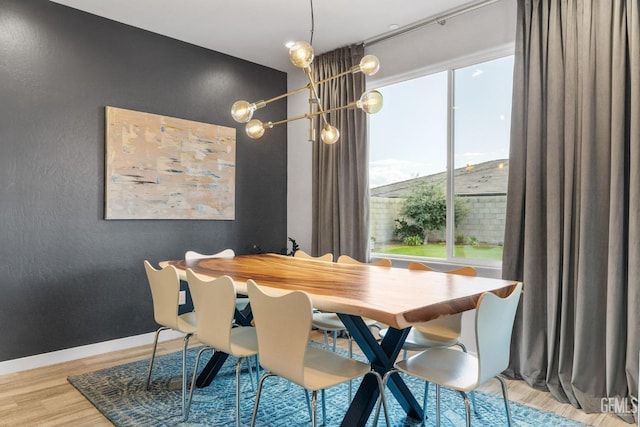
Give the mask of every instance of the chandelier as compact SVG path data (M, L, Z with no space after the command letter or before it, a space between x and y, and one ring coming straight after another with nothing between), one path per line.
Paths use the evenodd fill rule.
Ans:
M373 55L365 55L359 63L346 71L315 82L310 67L314 57L314 52L311 44L304 41L297 41L289 48L289 57L294 66L302 69L308 77L309 83L302 87L266 100L262 100L251 103L244 100L235 101L231 109L231 114L234 120L240 123L246 123L245 131L250 138L257 139L263 136L266 129L272 128L277 125L305 118L312 118L319 115L322 119L321 140L327 144L334 144L339 138L341 132L327 120L327 114L339 110L357 108L369 114L377 113L382 107L383 103L382 94L376 90L369 90L364 92L359 99L344 105L325 110L323 109L318 95L317 86L346 75L361 72L367 75L374 75L379 69L379 59ZM310 102L317 107L307 113L273 122L264 122L253 118L253 114L256 110L264 107L270 103L305 90L309 90L311 95Z

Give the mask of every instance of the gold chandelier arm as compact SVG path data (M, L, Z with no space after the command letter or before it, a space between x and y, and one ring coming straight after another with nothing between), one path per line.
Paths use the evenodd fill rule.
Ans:
M352 69L330 76L324 79L317 82L315 83L318 85L323 84L327 82L346 75L354 73L358 71L357 66L354 66Z
M350 108L353 108L357 106L357 102L351 102L351 103L341 106L322 111L316 111L311 113L307 113L289 118L282 120L274 122L269 122L265 123L265 127L267 124L269 128L273 126L290 122L305 118L309 118L312 117L327 113L331 113L337 111Z
M302 91L310 89L310 84L304 86L285 93L269 99L255 102L257 108L261 108L272 102L279 100L298 93L302 92Z
M270 103L287 97L301 92L305 90L309 90L316 85L319 85L343 76L349 74L355 73L361 70L357 66L353 66L350 70L339 73L335 75L330 76L322 80L315 82L311 79L309 84L285 93L266 100L262 100L254 102L257 108L262 108Z

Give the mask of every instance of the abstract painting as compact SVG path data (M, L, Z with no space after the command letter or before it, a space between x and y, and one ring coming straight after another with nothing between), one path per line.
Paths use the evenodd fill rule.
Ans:
M233 128L106 106L105 205L105 219L160 219L235 220L235 154L236 130Z

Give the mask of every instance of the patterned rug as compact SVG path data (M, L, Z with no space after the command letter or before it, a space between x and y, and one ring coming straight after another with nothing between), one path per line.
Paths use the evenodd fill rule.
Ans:
M181 353L177 352L156 358L150 391L146 391L145 384L148 360L135 362L68 378L69 382L83 394L90 402L116 426L235 426L235 359L229 357L217 376L208 388L195 389L188 422L182 422L180 415ZM310 425L308 408L303 389L279 378L273 377L266 380L261 399L256 426L282 427ZM512 418L516 426L583 426L586 425L554 414L511 402ZM477 416L472 410L472 426L507 426L502 398L476 391ZM463 401L457 393L443 388L441 393L442 405L441 423L442 427L465 426L465 414ZM344 384L326 391L326 426L339 426L348 406L348 385ZM253 408L255 394L245 363L241 381L241 422L243 426L249 425ZM419 426L419 422L408 418L390 393L389 408L391 422L394 427ZM405 381L420 403L425 385L421 382L405 376ZM435 393L431 386L428 405L428 426L435 426ZM192 370L197 350L190 349L188 359L188 373ZM318 398L318 425L322 424L321 402ZM205 353L200 363L201 367L208 358ZM385 426L384 419L381 415L378 425ZM372 425L373 415L367 425ZM354 391L359 383L354 382Z

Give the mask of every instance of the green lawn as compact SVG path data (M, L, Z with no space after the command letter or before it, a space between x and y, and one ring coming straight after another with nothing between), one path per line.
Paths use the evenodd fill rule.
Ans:
M399 243L376 243L373 252L377 253L409 255L424 257L439 258L446 258L446 248L445 244L429 244L417 246L410 246ZM461 245L455 245L455 257L474 259L502 260L503 246L483 246Z

